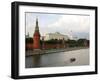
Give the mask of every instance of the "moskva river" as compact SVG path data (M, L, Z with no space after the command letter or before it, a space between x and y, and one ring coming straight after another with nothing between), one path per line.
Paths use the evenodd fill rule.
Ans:
M61 66L74 66L85 65L89 65L89 49L79 49L81 50L76 50L64 52L56 53L49 54L39 55L35 55L26 57L25 62L25 67L28 68L33 68L36 67L34 68L39 67L54 67L58 66L56 67Z

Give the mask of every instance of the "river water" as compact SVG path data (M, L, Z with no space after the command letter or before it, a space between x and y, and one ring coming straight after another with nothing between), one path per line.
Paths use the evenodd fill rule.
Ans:
M81 50L76 50L64 52L56 53L49 54L39 55L29 56L25 58L25 67L28 68L33 68L36 67L34 68L39 67L54 67L58 66L56 67L61 66L70 66L85 65L89 65L89 49L79 49ZM74 59L72 62L71 59L72 59L74 58Z

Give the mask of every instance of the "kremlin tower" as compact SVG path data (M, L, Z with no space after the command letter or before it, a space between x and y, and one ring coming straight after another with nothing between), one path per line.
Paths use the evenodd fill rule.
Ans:
M40 35L38 23L38 19L36 19L36 23L35 30L33 36L33 43L34 41L33 46L34 51L36 49L40 49Z

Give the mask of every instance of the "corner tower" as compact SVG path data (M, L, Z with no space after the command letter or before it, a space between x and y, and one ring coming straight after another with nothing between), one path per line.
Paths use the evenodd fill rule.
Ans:
M33 40L34 44L33 42L33 48L36 49L40 49L40 35L38 23L38 19L36 17L36 23L35 30L33 36Z

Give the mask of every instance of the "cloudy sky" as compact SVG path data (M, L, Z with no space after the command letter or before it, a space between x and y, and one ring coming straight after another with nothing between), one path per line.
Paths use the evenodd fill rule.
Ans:
M43 36L45 36L45 34L50 33L60 32L62 34L69 35L69 36L73 35L71 36L81 38L85 38L89 39L89 27L90 29L89 23L89 19L90 21L89 15L79 15L75 14L77 15L73 14L58 14L42 13L27 13L29 12L25 13L26 21L25 19L26 23L26 35L27 35L29 31L29 35L32 37L33 35L36 23L36 18L38 18L39 27L40 31L40 34Z

